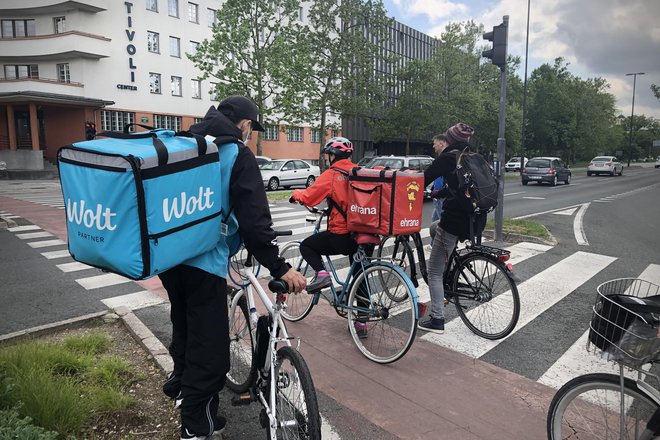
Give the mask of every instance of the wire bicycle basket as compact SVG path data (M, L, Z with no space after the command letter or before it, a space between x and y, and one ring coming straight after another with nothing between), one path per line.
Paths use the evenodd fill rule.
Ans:
M631 278L622 278L605 282L597 287L597 295L593 310L588 341L587 350L602 354L603 358L619 363L632 368L637 368L644 364L655 361L660 360L660 337L658 333L660 329L660 286L644 280Z

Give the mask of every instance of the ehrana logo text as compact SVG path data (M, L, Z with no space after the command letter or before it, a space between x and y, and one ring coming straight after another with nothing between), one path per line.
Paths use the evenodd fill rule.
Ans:
M173 216L178 219L185 214L190 215L196 211L202 211L212 207L215 203L211 201L211 197L214 193L210 187L203 188L200 186L198 196L188 196L185 192L181 192L180 197L174 198L171 201L171 207L169 198L163 199L163 217L165 222L170 222Z
M364 207L354 204L353 203L350 207L351 212L355 212L361 215L377 215L377 211L375 207Z
M418 219L407 219L405 218L400 220L400 227L419 227L420 225L420 220Z
M68 221L79 225L83 224L88 228L94 227L100 231L106 229L110 231L116 229L116 225L112 225L112 218L118 214L112 212L109 207L104 209L102 204L96 204L96 210L85 207L85 200L81 200L78 202L73 202L69 199L67 199L67 217Z

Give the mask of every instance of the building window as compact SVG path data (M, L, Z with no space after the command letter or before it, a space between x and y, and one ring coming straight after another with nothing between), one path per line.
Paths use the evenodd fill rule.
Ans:
M159 33L148 31L148 51L151 52L156 53L160 53L159 38Z
M57 77L58 81L68 83L70 83L70 76L69 63L64 63L60 64L57 64Z
M190 54L192 55L196 54L198 48L200 43L199 42L191 41L190 42Z
M178 0L168 0L168 13L170 16L178 18L179 16L179 4Z
M133 124L135 121L135 113L133 112L114 111L102 110L101 113L101 130L106 131L122 131L127 124ZM129 128L130 133L131 132L135 131L134 125Z
M319 143L320 145L321 139L321 130L319 129L313 129L315 128L311 129L311 142L314 143Z
M181 122L182 118L179 116L163 115L153 114L153 123L154 127L167 129L177 131L181 131Z
M303 20L303 7L301 7L303 6L299 7L298 19L301 23Z
M171 92L172 96L182 96L182 78L177 76L171 76Z
M331 130L331 137L336 137L340 136L339 131L340 130Z
M215 101L219 101L217 91L217 83L215 83L211 82L210 85L209 96L210 94L210 100Z
M265 140L272 140L277 141L279 138L279 126L275 125L266 124L264 128L265 128L264 137Z
M208 27L212 27L217 21L216 12L216 10L212 9L208 8L210 9L207 9L208 17Z
M36 27L34 18L27 20L1 20L1 36L4 38L11 38L31 36L36 36Z
M188 2L188 9L189 21L193 23L199 23L199 16L198 11L199 9L197 4Z
M38 65L34 64L34 65L4 65L5 79L31 78L36 79L39 79Z
M59 34L65 32L65 18L66 17L63 16L59 17L55 17L53 18L54 28L54 32L55 34Z
M288 138L287 136L288 141L293 142L302 142L303 140L303 128L301 127L289 127L288 130Z
M146 9L154 12L158 12L158 9L157 0L146 0Z
M196 99L201 99L201 82L200 80L192 79L191 82L192 93L192 97Z
M203 118L201 118L195 117L194 120L194 124L195 124L199 123L203 121Z
M161 92L161 75L158 73L149 72L150 88L150 92L156 94L160 94Z
M169 38L170 44L170 54L171 56L180 58L181 55L180 50L180 40L179 38L170 36Z

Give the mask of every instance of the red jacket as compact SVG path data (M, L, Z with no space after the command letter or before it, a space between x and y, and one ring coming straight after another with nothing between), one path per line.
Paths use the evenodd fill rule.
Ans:
M350 159L342 159L335 162L332 167L323 172L318 178L313 185L304 190L294 190L292 197L296 200L308 206L316 206L327 198L332 198L341 208L345 213L347 209L348 185L348 176L331 168L338 168L347 172L358 165L352 163ZM328 230L333 233L338 234L348 234L346 220L342 214L336 209L332 209L328 221Z

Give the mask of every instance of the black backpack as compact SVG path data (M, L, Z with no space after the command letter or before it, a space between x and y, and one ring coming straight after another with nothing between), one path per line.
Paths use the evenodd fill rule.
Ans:
M461 190L467 189L475 206L475 213L486 213L491 211L497 206L499 183L492 169L486 160L481 154L472 152L467 147L462 151L453 151L456 155L456 166L455 173Z

